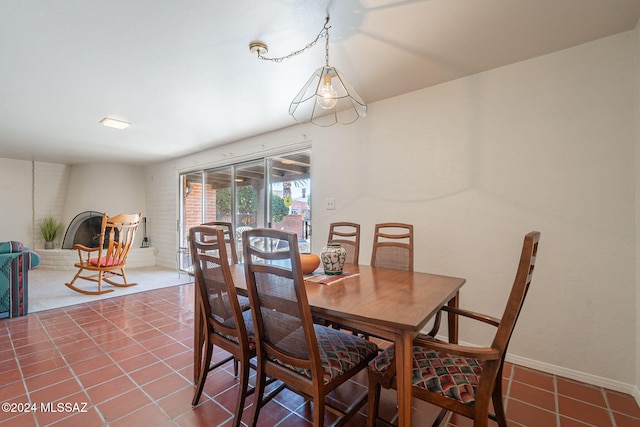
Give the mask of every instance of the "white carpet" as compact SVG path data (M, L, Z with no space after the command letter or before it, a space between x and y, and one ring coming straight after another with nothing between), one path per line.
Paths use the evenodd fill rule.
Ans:
M87 295L76 292L65 286L76 274L77 270L58 270L37 268L29 271L28 306L29 312L35 312L94 301L177 285L191 283L193 279L185 273L178 274L176 270L153 266L155 267L125 268L128 282L135 283L139 285L126 288L116 287L103 282L103 289L113 289L115 291L100 295ZM97 283L79 279L73 284L82 289L97 290Z

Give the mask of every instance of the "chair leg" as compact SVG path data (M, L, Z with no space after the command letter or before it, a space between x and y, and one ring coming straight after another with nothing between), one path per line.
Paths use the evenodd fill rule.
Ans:
M315 396L313 400L314 407L313 422L314 427L323 427L324 423L324 396Z
M69 288L77 292L88 295L98 295L107 293L115 291L112 289L101 290L101 283L99 282L97 291L90 291L79 288L74 285L75 281L79 278L94 281L99 281L94 279L83 276L80 275L85 269L80 268L78 272L74 277L71 282L64 284ZM100 273L99 279L100 281L102 277Z
M104 277L105 282L106 282L114 286L121 287L126 287L135 286L138 284L136 283L131 283L127 282L127 280L124 268L120 268L120 272L112 272L107 276ZM118 276L122 279L122 283L119 283L108 278L108 277L112 277L110 276Z
M199 359L198 356L198 352L194 350L194 383L198 383L202 367L202 358L206 351L202 349L204 349L204 345L207 341L207 328L206 319L204 319L203 310L200 310L200 323L201 339L202 339L199 350ZM198 339L194 338L194 347L197 346ZM197 319L194 319L194 323L198 321Z
M256 382L254 396L254 401L250 425L252 427L256 426L262 404L265 388L266 377L265 376L263 363L259 359L258 361L256 372Z
M208 336L205 339L204 345L206 348L205 356L201 362L200 371L200 376L197 385L196 391L193 398L192 402L192 406L196 406L198 403L201 396L208 373L213 351L213 346L210 342Z
M98 276L98 292L102 292L102 281L104 277L104 272L103 271L99 271Z
M84 270L83 268L79 268L78 272L76 274L72 280L68 283L65 285L69 286L72 286L75 282L80 276L81 274Z
M438 415L434 421L432 425L432 427L437 427L439 426L445 421L444 426L448 425L448 422L451 417L451 412L446 409L443 408Z
M377 379L377 374L370 372L368 374L368 398L367 423L367 427L373 427L377 425L377 420L379 407L379 403L381 391L381 386Z
M495 421L497 421L499 427L507 427L506 417L505 415L503 402L502 391L502 375L499 375L496 380L492 396L492 400L495 413Z
M234 427L240 427L241 423L242 415L247 394L250 370L249 363L245 362L241 364L240 379L240 383L238 393L239 393L234 416ZM237 365L238 361L236 358L234 361Z

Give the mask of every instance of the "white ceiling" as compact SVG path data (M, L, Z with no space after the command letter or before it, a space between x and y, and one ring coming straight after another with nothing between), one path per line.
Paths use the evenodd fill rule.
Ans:
M0 157L61 163L116 163L149 164L296 124L288 114L288 105L315 69L325 64L323 41L306 52L280 63L261 61L249 53L249 41L260 40L269 45L269 56L283 56L301 48L315 38L330 12L330 63L344 73L367 103L373 102L633 29L640 14L640 0L206 0L0 0ZM127 130L107 129L98 123L106 115L133 123Z

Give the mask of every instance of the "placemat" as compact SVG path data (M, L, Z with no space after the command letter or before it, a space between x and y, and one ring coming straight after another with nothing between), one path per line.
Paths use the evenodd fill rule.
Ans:
M344 272L339 275L327 275L321 272L315 273L304 275L304 280L310 282L327 285L331 285L342 281L349 277L354 277L360 274L356 273Z

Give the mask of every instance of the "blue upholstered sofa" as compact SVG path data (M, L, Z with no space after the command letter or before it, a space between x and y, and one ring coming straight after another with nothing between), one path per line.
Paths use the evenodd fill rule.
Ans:
M8 242L0 242L0 319L4 318L22 316L28 314L28 270L36 267L40 262L40 256L28 248L23 246L21 242L10 241Z

